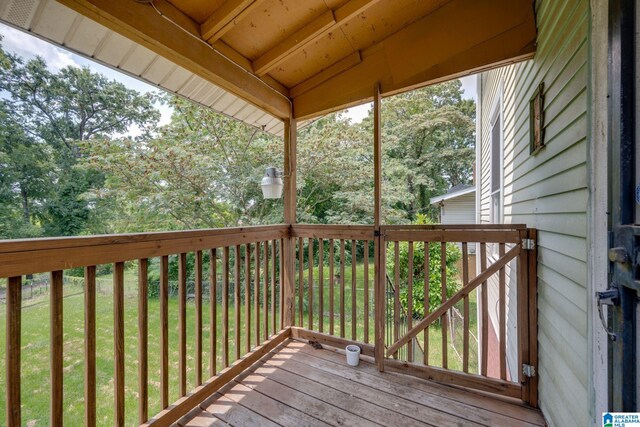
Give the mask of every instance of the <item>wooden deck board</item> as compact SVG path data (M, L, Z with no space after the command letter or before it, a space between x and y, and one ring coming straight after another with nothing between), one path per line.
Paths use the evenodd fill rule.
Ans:
M460 408L466 412L481 410L495 413L536 425L542 425L546 424L539 411L528 406L523 403L517 403L490 396L477 392L449 386L404 375L399 374L379 373L372 363L363 363L357 368L375 377L378 390L387 380L400 384L403 388L420 390L424 392L446 398L448 407L455 402L464 404L467 408ZM305 345L299 349L306 354L331 361L335 364L346 366L343 362L344 356L334 351L315 351L311 346ZM283 351L288 351L293 346L298 346L302 343L293 343ZM392 388L394 392L403 390Z
M192 427L222 425L245 426L264 425L305 426L366 426L389 425L417 426L436 425L468 426L479 425L545 425L544 420L538 411L522 405L501 400L485 395L394 373L379 373L373 363L364 360L357 368L347 366L343 355L329 349L317 350L303 342L289 341L236 379L201 405L202 410L184 425Z

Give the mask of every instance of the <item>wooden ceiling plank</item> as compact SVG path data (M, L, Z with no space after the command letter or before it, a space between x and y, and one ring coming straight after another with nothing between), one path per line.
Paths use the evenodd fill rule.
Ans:
M253 62L254 72L258 75L263 75L303 49L313 42L316 38L329 30L333 30L337 28L343 23L363 12L381 0L352 0L333 11L327 11L272 48Z
M370 87L379 81L383 96L390 95L530 58L535 52L536 26L530 0L513 0L508 3L502 0L487 0L480 2L473 0L454 0L436 11L418 20L362 52L362 62L332 77L309 90L294 97L294 115L296 119L307 119L362 103L371 99ZM452 27L465 28L464 34L457 37L450 32Z
M57 0L62 4L149 49L199 76L240 97L279 118L289 117L290 103L279 91L245 70L226 57L197 39L189 32L179 30L174 24L157 13L149 5L127 0ZM182 16L166 16L175 22L183 22L190 18L182 14ZM154 4L159 8L167 9L166 0L155 0ZM171 13L177 14L181 13L177 9Z
M227 0L227 2L231 1L235 3L248 3L248 5L240 10L235 16L228 15L227 20L220 23L224 24L214 32L208 31L206 37L203 31L203 38L211 43L215 42L221 38L229 31L234 28L236 24L258 8L264 0ZM203 23L203 30L206 30ZM209 22L211 18L206 21Z
M332 11L328 10L318 17L291 35L257 59L253 63L254 72L258 75L263 75L282 62L288 57L306 46L310 43L319 35L323 33L329 28L333 26L336 22Z
M313 76L290 89L290 96L294 98L312 89L325 81L346 70L360 63L362 60L360 50L349 55Z
M351 0L342 6L333 11L337 22L340 23L344 22L361 13L381 0Z
M232 61L241 66L248 72L253 72L252 62L249 60L234 49L221 40L218 40L211 45L222 54ZM281 83L268 75L264 75L259 78L264 81L269 85L280 92L283 96L289 97L289 90Z
M219 8L215 10L211 16L201 25L201 34L203 39L207 40L211 38L227 24L237 17L240 13L254 2L254 0L226 0Z

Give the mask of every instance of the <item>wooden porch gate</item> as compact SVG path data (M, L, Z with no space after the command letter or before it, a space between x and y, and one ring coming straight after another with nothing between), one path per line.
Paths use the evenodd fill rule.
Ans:
M536 230L513 225L473 225L449 226L436 225L432 226L381 226L379 252L376 256L380 271L377 275L375 306L377 346L384 345L384 352L376 351L379 368L403 372L425 378L521 399L535 407L537 403L537 329ZM469 277L469 257L475 252L477 260L477 276ZM455 266L459 256L462 268L460 272ZM451 324L454 317L459 318L458 325Z

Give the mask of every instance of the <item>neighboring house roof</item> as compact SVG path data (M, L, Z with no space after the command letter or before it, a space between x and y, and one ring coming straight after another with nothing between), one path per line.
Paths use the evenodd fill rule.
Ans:
M474 186L466 184L462 184L453 187L449 189L447 193L430 199L430 204L435 204L439 203L443 201L453 199L462 196L470 194L475 193L476 190Z

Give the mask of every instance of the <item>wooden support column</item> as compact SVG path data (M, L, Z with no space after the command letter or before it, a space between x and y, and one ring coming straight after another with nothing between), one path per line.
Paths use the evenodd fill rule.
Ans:
M284 223L290 226L296 222L296 154L297 123L291 114L289 119L285 120L284 143ZM295 269L294 250L295 244L293 238L289 236L283 239L284 272L284 327L293 326L295 276Z
M385 252L382 247L384 242L380 235L381 216L381 192L382 176L381 157L382 153L381 134L381 101L380 84L374 85L374 122L373 124L374 134L374 247L375 292L374 293L375 315L375 348L374 352L376 364L380 372L384 371L384 357L385 351L384 346L385 306L385 278L382 271L385 261L382 256Z

